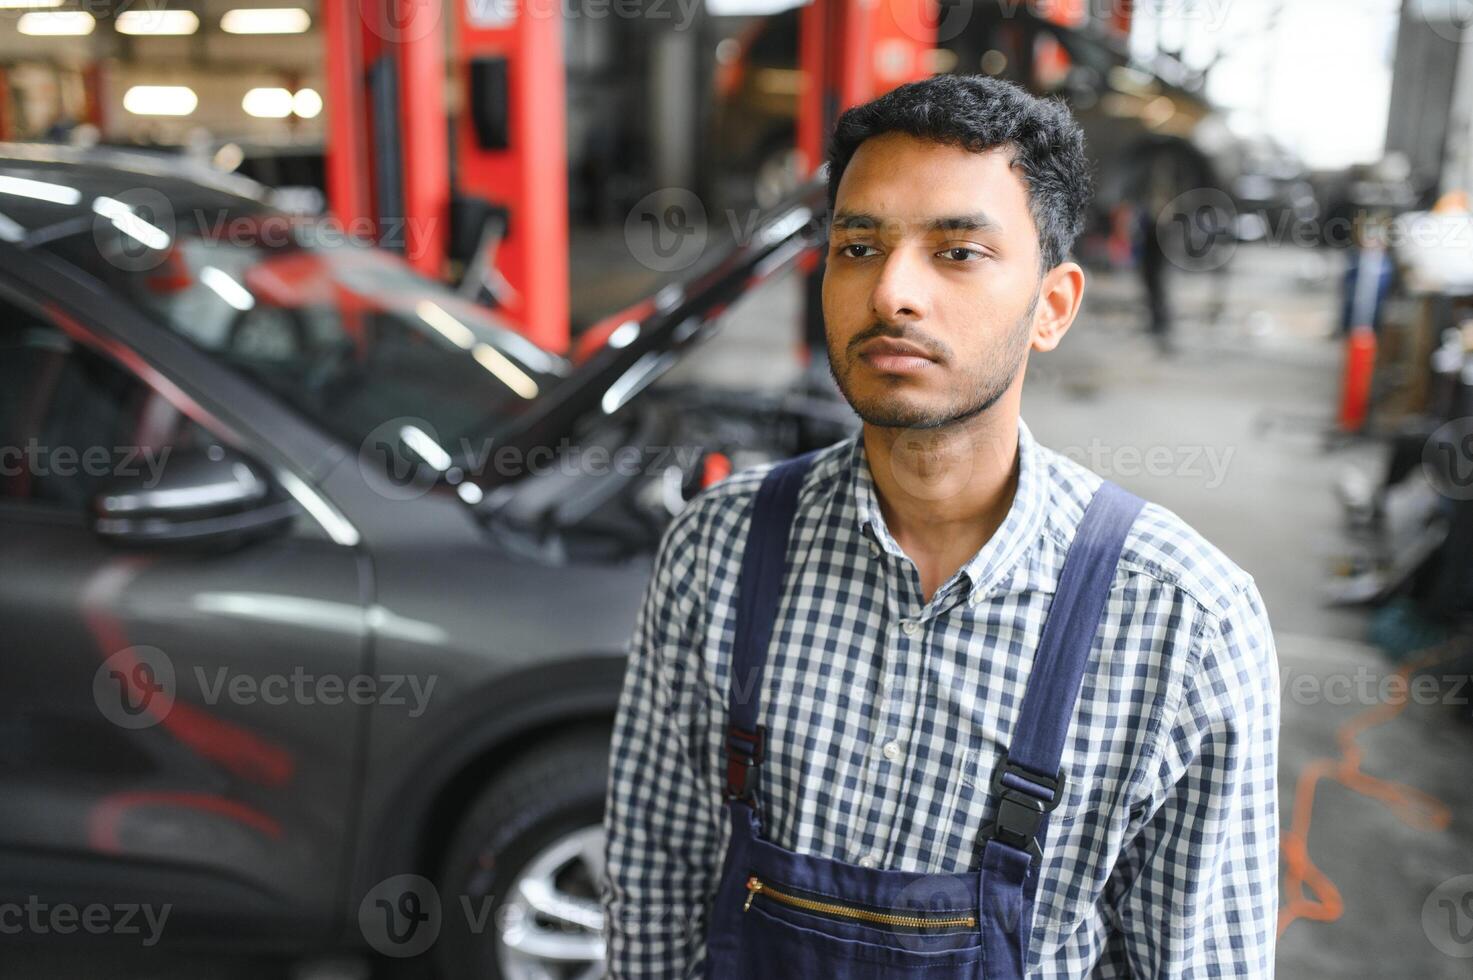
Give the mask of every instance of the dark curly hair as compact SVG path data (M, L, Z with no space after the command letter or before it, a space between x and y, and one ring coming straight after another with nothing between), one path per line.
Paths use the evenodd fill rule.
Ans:
M1081 129L1061 100L1038 98L1013 83L981 75L940 75L900 86L867 103L850 108L839 117L828 144L827 192L829 211L833 212L840 178L857 149L866 139L892 132L979 152L999 147L1011 148L1014 165L1020 167L1028 192L1031 215L1038 230L1042 268L1047 271L1066 259L1082 227L1093 184Z

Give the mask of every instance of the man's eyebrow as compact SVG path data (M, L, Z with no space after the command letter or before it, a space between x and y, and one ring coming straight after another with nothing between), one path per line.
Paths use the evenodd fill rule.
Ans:
M928 231L964 231L994 233L1000 233L1002 229L1001 225L984 212L976 212L970 214L940 217L927 222Z
M879 225L880 221L874 216L868 214L845 211L838 211L833 220L833 227L845 230L857 229L862 230L872 230Z
M941 216L924 221L924 229L929 232L943 231L948 232L964 231L990 233L1000 233L1003 227L990 216L983 212L976 212L968 214ZM840 230L873 230L886 223L883 219L868 213L840 211L833 218L833 228Z

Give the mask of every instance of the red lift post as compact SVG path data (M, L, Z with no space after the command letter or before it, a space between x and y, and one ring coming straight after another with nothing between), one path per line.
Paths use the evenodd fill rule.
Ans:
M569 252L565 76L561 7L550 4L496 3L456 3L456 81L465 98L456 126L457 191L486 199L506 210L506 234L496 249L496 275L509 287L501 298L501 308L538 346L561 353L569 348Z
M14 138L14 131L11 116L11 97L8 79L8 68L0 65L0 141L7 141Z
M561 12L556 6L480 2L454 3L453 80L461 96L455 127L454 186L451 177L450 123L445 99L447 7L441 0L338 0L322 4L328 99L327 181L330 210L351 229L369 227L384 244L400 246L413 267L430 278L445 279L454 197L481 197L505 217L504 233L494 252L494 269L468 269L468 278L498 282L498 310L530 339L550 351L565 352L569 339L568 220ZM479 251L471 261L492 261Z
M443 15L439 0L426 0L406 7L395 0L331 0L321 5L326 51L328 138L326 160L329 207L352 233L371 228L377 241L401 251L416 270L435 278L443 278L448 236L450 177L445 117Z
M840 112L904 83L924 78L932 73L929 57L935 46L939 9L937 0L814 0L800 12L799 43L800 74L803 79L797 133L800 164L805 174L812 174L823 161L825 140Z

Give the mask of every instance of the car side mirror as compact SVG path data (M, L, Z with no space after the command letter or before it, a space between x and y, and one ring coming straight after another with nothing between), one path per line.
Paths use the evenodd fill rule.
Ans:
M230 449L217 446L171 452L159 473L112 477L93 497L93 528L102 538L122 544L235 544L284 529L298 512L294 501L282 494L260 466Z

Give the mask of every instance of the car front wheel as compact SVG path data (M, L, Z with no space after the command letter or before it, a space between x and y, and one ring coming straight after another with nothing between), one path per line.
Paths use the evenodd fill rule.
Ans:
M448 980L594 980L605 975L599 883L603 876L604 838L602 816L607 775L608 733L584 732L552 739L515 762L474 800L454 832L438 882L446 903L445 930L438 945L440 973Z

